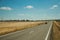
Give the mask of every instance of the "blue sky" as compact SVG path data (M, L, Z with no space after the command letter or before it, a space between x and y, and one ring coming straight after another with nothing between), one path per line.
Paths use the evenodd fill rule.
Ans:
M20 19L18 20L25 19L36 20L40 20L53 19L60 19L60 0L0 0L0 20L16 20Z

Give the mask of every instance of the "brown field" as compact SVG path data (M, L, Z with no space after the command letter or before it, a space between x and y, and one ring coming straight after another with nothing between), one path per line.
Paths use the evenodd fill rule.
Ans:
M0 35L2 35L13 32L20 30L21 30L32 27L45 23L43 22L0 22Z
M60 40L60 22L54 21L53 26L53 40Z

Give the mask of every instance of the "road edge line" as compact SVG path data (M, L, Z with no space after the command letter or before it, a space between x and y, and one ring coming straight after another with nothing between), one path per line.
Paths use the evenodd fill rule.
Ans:
M47 34L45 40L48 40L48 37L51 30L52 26L53 23L52 22L50 26Z

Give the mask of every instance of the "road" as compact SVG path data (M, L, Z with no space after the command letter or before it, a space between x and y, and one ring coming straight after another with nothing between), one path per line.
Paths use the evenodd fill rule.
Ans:
M0 36L0 40L45 40L46 37L49 29L52 23L53 22L48 22L47 24L39 25L39 26L26 29L12 33L6 35Z

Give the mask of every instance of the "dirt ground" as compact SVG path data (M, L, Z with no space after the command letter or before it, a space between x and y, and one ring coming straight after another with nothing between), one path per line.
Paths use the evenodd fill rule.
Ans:
M53 27L53 40L60 40L60 20L59 22L55 21L54 20Z

